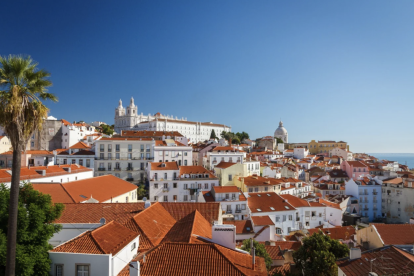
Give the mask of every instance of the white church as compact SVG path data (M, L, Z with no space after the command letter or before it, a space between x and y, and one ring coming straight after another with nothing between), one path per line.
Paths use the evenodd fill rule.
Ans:
M122 105L122 100L119 100L119 104L115 111L115 119L114 128L115 132L119 133L123 130L138 130L161 131L176 131L180 133L184 136L189 139L189 142L194 143L210 139L211 133L213 129L218 137L222 131L228 132L231 131L231 127L221 124L215 124L211 122L195 122L187 121L187 118L180 118L168 115L164 115L159 113L152 115L151 114L145 115L142 113L138 115L138 107L134 104L134 100L132 97L129 105L125 109Z

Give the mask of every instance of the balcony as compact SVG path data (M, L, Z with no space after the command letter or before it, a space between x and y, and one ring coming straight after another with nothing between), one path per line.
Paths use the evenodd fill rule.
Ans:
M134 157L130 158L126 157L118 157L120 158L114 157L95 157L95 160L154 160L154 157Z
M362 209L365 211L368 211L370 209L366 207Z
M297 216L296 221L300 221L300 217L298 217Z
M98 171L105 171L107 169L103 168L99 167L101 168L98 168Z
M232 214L232 210L226 210L226 214Z
M135 169L132 167L127 167L126 170L129 171L133 171Z
M242 210L241 209L237 209L236 208L235 213L241 213Z
M377 195L378 193L379 192L373 191L373 195Z
M165 188L164 186L163 191L164 192L169 192L169 188Z
M379 209L377 207L373 207L373 210L376 211Z
M119 168L114 168L114 171L121 171L121 168L117 167Z
M377 200L373 200L373 203L377 203L378 201Z
M133 178L126 178L126 181L133 181L135 179Z

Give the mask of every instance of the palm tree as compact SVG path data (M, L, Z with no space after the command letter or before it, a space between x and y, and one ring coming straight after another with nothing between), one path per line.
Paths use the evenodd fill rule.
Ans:
M18 203L20 179L21 157L22 152L34 131L41 128L44 120L47 116L48 109L40 100L51 100L55 102L58 100L53 94L47 93L47 88L53 84L47 79L50 75L47 71L37 69L38 64L33 61L30 56L26 57L9 55L8 57L0 57L0 126L3 127L11 142L13 150L12 174L10 196L7 241L6 275L15 275L16 245L18 208Z

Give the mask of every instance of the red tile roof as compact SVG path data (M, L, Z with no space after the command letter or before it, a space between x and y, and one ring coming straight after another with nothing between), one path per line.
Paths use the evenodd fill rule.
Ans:
M122 136L128 136L147 137L157 137L168 136L175 137L173 136L179 137L183 137L183 135L177 131L138 131L126 130L122 130L121 133Z
M414 225L408 224L374 224L370 226L375 228L384 244L385 245L395 245L414 244Z
M115 255L134 239L139 235L116 222L113 221L91 231L88 231L69 241L52 249L51 252L83 253L86 254L110 254Z
M140 275L145 276L166 275L164 276L183 275L198 275L202 276L219 275L258 275L267 275L264 259L260 257L256 257L256 263L254 271L252 268L252 257L248 254L241 253L237 251L226 248L217 244L197 244L175 243L164 243L146 254L145 263L141 260L140 262L141 266Z
M174 225L169 231L164 238L162 242L178 242L197 243L202 242L194 235L205 237L211 239L212 237L212 227L210 223L196 210L174 224Z
M284 260L283 254L279 247L279 246L266 245L265 248L267 252L270 256L272 260Z
M255 226L275 225L273 221L271 220L269 216L252 216L251 218Z
M221 211L220 204L219 202L209 203L203 203L191 202L187 203L165 202L159 202L169 213L176 221L180 220L189 214L196 210L211 224L215 221L219 221L219 215Z
M369 272L374 272L378 275L402 275L414 271L414 256L393 246L388 246L372 250L366 251L361 254L361 258L350 260L347 258L339 259L336 263L341 270L348 276L352 276L369 275Z
M347 162L350 166L357 167L368 167L367 165L359 161L345 161L343 162Z
M280 247L283 250L290 250L297 251L301 246L302 245L300 241L293 242L291 241L277 241L276 240L275 245Z
M26 154L35 155L53 155L53 152L45 150L27 150L26 152L22 152L22 154ZM1 155L12 155L13 153L13 151L9 151L1 153Z
M219 168L223 169L228 168L238 163L228 162L221 161L218 165L215 166L215 168Z
M180 170L179 175L181 176L185 175L198 174L203 174L203 179L208 173L209 177L207 178L218 178L202 166L182 166L178 169Z
M309 202L298 197L288 194L282 194L284 195L279 195L284 199L288 202L288 203L297 208L298 207L310 207Z
M280 196L273 192L268 193L249 193L248 201L248 205L252 213L270 212L281 211L292 210L296 209Z
M235 193L239 192L239 188L236 186L213 186L213 189L215 193Z
M234 220L232 221L223 221L223 224L228 224L235 225L236 227L236 234L254 234L254 232L252 224L250 220Z
M179 168L177 162L151 162L151 170L179 170Z
M218 146L213 149L212 150L213 152L220 151L238 152L240 151L229 146L224 147L222 146Z
M325 235L329 236L333 239L340 240L344 240L342 241L348 240L352 238L352 236L356 234L355 228L351 226L338 226L340 227L328 228L318 228L306 229L308 230L310 235L321 232Z
M112 175L105 175L66 183L62 184L58 183L33 183L33 188L45 194L50 194L54 203L60 202L61 203L78 203L86 201L92 197L100 202L108 201L114 198L136 190L137 186ZM68 195L72 200L72 202L68 201ZM58 200L63 200L66 202L61 202Z
M75 144L68 148L73 149L90 149L91 147L86 144L85 143L80 141L81 142L79 142Z

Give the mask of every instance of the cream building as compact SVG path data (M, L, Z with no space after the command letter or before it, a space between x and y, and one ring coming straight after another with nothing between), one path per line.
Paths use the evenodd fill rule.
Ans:
M11 150L12 148L11 143L8 137L6 136L0 136L0 154Z

